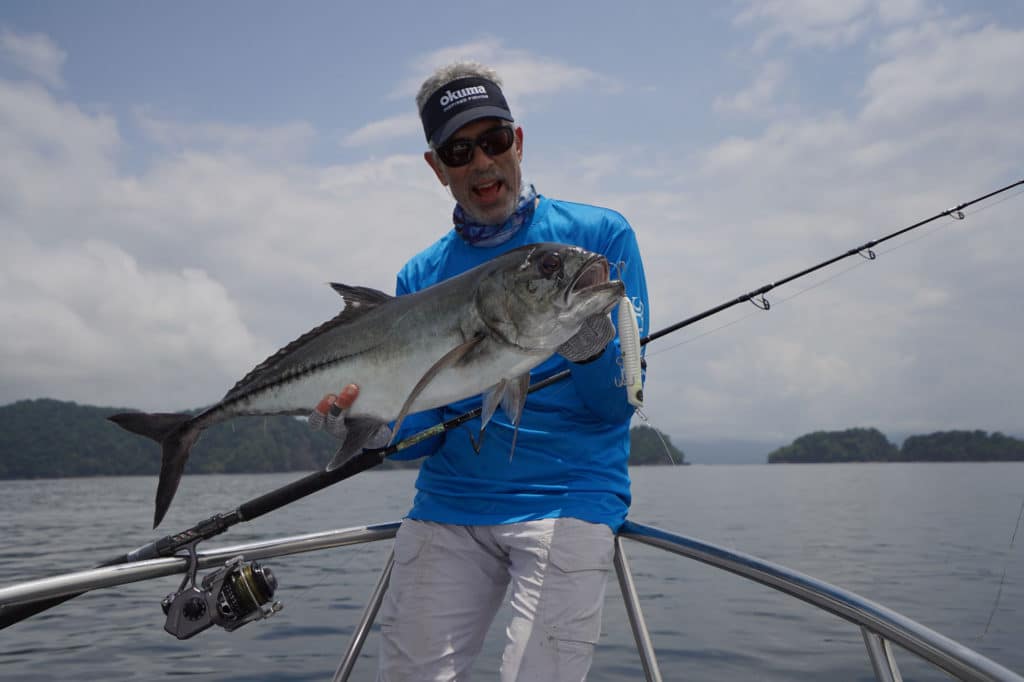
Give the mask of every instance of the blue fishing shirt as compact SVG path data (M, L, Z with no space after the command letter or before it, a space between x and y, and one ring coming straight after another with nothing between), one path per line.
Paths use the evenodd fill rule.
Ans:
M528 395L513 456L509 459L514 429L504 411L497 410L487 427L480 452L475 452L470 439L480 432L480 418L395 454L394 459L410 459L425 456L416 483L417 492L409 518L462 525L500 524L554 517L571 517L608 525L616 532L625 519L631 500L628 466L630 419L634 411L623 387L615 385L621 374L619 344L617 337L598 359L581 366L556 354L530 372L533 384L569 367L572 377ZM414 292L461 273L510 250L535 242L557 242L576 245L607 257L614 277L623 279L627 295L632 301L642 337L649 327L648 292L635 234L623 216L604 208L549 199L541 196L531 221L506 242L492 248L468 245L454 230L411 259L397 275L397 295ZM481 406L480 395L447 406L410 415L403 423L399 439Z

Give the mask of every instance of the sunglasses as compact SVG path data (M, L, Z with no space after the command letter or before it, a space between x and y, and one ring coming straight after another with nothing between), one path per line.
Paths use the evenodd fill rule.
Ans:
M504 153L513 145L515 137L512 127L502 125L486 130L473 140L462 138L452 139L434 150L447 167L457 167L466 165L472 160L475 148L478 147L491 158Z

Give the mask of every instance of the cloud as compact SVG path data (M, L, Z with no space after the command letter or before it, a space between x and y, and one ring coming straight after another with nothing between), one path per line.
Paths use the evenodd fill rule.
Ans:
M950 106L976 107L986 109L1003 106L1008 102L1018 98L1024 87L1024 69L1006 69L1005 65L1024 61L1024 32L990 25L975 29L966 28L961 21L925 24L912 32L906 31L886 43L887 51L891 56L872 70L864 87L865 105L863 115L871 120L921 120L921 117L947 116Z
M316 139L316 132L309 123L300 121L277 126L261 127L214 122L198 123L184 123L158 118L140 109L135 116L138 125L152 140L175 151L192 148L225 151L249 157L280 160L302 157Z
M125 404L164 411L216 401L239 375L295 336L337 313L341 302L325 283L339 281L392 290L396 271L411 253L430 244L450 222L450 202L417 153L321 167L242 152L249 143L280 134L279 149L289 153L310 135L304 126L259 129L221 124L190 127L150 114L148 130L174 149L156 149L148 166L128 174L116 162L125 147L116 118L87 112L37 86L0 80L0 230L4 241L1 287L6 334L0 353L0 401L43 395Z
M609 94L621 92L624 87L618 79L564 61L535 54L526 50L505 47L500 39L485 36L476 40L441 48L416 56L410 65L410 76L402 78L391 94L411 109L416 95L423 82L436 68L457 61L478 61L494 69L500 76L512 111L520 119L541 101L541 96L557 93L563 94L587 88ZM410 135L422 131L415 115L401 114L364 125L344 140L347 145L360 145L403 134Z
M713 103L714 109L721 112L743 114L759 114L763 115L771 112L773 98L786 77L786 66L780 61L769 61L763 65L760 72L754 82L747 88L733 95L716 97Z
M825 48L832 49L851 45L865 36L871 28L916 20L928 12L927 3L922 0L832 0L825 3L814 0L745 0L743 9L736 15L735 25L753 28L758 34L755 49L763 50L776 43L782 42L801 48Z
M350 147L357 147L397 138L407 137L422 131L422 127L416 113L398 115L366 124L343 138L342 145Z
M7 232L1 257L5 294L0 300L0 315L8 331L0 342L0 362L5 380L5 391L32 396L57 395L87 403L123 396L152 395L151 403L170 401L180 406L196 406L211 397L192 386L197 368L212 369L222 382L245 370L251 359L265 345L254 338L242 322L237 306L221 284L199 269L142 271L134 258L116 245L93 239L54 248L37 244L23 235Z
M558 91L577 89L589 86L612 92L620 91L622 85L617 79L598 73L588 68L572 65L564 61L539 55L526 50L505 47L500 39L492 37L483 37L473 41L445 47L421 55L412 62L412 75L401 82L395 93L404 96L414 96L422 83L434 69L453 62L468 60L481 62L495 69L501 77L507 91L521 97L548 94Z
M55 99L52 93L35 84L0 81L0 217L0 221L6 219L17 225L32 225L40 229L37 219L42 215L50 216L56 222L69 226L89 219L90 211L84 210L104 195L115 172L114 158L120 147L121 142L116 121L109 116L85 114L78 108Z
M64 86L61 71L67 56L48 36L41 34L20 34L4 28L0 33L0 53L12 62L51 88L60 88Z

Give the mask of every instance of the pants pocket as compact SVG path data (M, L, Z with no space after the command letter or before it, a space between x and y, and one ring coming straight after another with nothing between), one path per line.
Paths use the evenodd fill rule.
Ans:
M549 552L550 569L545 579L544 594L541 608L545 626L556 647L565 652L589 655L600 637L601 617L605 591L614 553L613 534L608 526L571 519L560 519L555 527Z

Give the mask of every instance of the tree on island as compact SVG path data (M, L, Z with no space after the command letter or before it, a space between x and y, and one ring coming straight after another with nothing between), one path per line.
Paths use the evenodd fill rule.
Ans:
M843 431L817 432L800 437L790 445L773 451L768 457L768 463L889 462L1024 461L1024 441L997 432L989 434L983 431L949 431L908 437L899 450L877 430L860 428Z
M899 450L876 428L853 428L847 430L830 432L820 431L802 436L794 441L791 445L776 449L768 455L768 463L853 462L889 461L899 458Z
M901 461L1024 461L1024 441L1010 437L998 432L990 434L980 430L970 431L960 430L912 436L904 441L901 452Z

